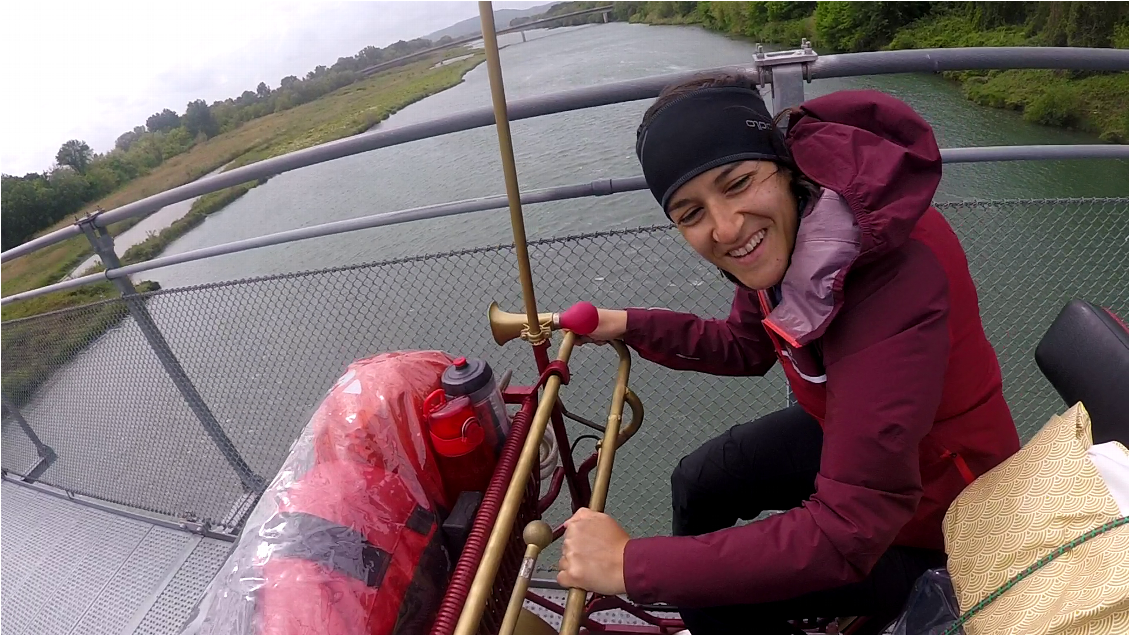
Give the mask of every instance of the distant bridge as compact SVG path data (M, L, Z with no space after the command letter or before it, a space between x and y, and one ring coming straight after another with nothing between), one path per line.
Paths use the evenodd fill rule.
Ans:
M366 76L418 59L439 51L459 46L482 39L482 33L453 40L447 43L426 49L368 67L360 71L361 75ZM572 17L596 13L603 13L605 23L614 6L607 5L550 17L507 28L495 30L498 35L528 30Z

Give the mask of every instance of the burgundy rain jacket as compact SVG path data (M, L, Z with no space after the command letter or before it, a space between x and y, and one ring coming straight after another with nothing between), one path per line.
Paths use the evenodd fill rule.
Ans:
M981 324L976 291L963 249L944 217L930 204L942 173L940 154L930 126L903 102L875 91L843 91L805 102L791 120L786 141L800 170L823 188L821 197L807 205L799 225L796 245L775 307L767 294L738 286L728 320L710 320L666 310L629 309L625 341L643 357L671 368L734 376L761 376L780 360L798 403L823 426L822 456L813 496L797 508L751 524L695 537L656 537L630 540L625 550L625 580L629 595L638 602L664 601L689 607L776 601L860 581L892 544L943 549L941 523L948 506L967 484L1019 449L1019 439L1003 395L1000 367Z

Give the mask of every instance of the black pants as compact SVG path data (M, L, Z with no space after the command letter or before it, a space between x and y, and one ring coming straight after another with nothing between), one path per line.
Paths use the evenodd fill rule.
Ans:
M767 510L786 510L797 507L815 492L814 484L820 462L822 430L818 422L796 405L751 422L737 425L684 458L672 474L673 526L674 535L699 535L731 527L740 519L750 520ZM875 617L872 624L897 617L916 579L927 569L945 566L945 554L939 551L894 546L887 551L863 581L782 601L760 604L683 609L682 616L692 634L795 633L786 620L859 616ZM757 567L756 555L750 555L749 568Z

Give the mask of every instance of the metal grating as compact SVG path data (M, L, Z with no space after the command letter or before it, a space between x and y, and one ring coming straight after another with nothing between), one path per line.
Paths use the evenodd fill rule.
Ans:
M0 513L3 530L3 609L0 615L0 633L70 633L90 606L93 592L101 590L134 550L149 529L148 524L75 504L5 481L2 485L3 506Z
M51 496L5 480L2 485L3 607L0 617L0 633L124 633L135 625L141 633L176 633L220 566L232 544L154 525Z
M607 610L592 613L590 618L602 624L611 625L624 625L640 627L648 626L648 623L622 610ZM523 607L544 620L555 630L560 629L562 617L555 612L545 608L527 599ZM530 588L530 592L560 606L564 607L568 592L562 590ZM651 612L652 616L662 619L677 619L680 615L676 612Z
M113 634L122 633L139 606L155 589L174 560L190 537L187 533L153 526L114 575L94 597L90 607L72 633L89 634Z
M51 557L68 553L70 538L78 528L81 519L54 505L46 505L23 517L20 523L24 531L17 547L4 555L4 562L12 561L9 571L4 573L4 591L0 605L0 614L3 618L3 628L4 632L23 633L29 632L32 619L36 616L42 606L46 592L52 589L55 582L52 577L60 564ZM7 501L7 490L18 487L5 485L3 511L12 506L35 505L31 502ZM3 524L5 528L11 527L5 518Z
M37 578L43 590L43 605L28 629L28 633L70 633L79 623L89 607L92 593L102 588L130 555L147 532L148 524L127 519L106 512L81 510L80 514L83 518L79 531L70 536L67 546L54 554L57 567L41 569Z
M202 596L206 587L222 566L233 544L215 539L203 539L165 587L133 633L138 634L158 634L179 633L183 625L197 602Z

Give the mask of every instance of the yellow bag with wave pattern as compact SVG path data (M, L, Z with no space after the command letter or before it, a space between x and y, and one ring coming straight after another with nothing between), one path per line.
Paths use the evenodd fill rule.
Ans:
M1119 507L1087 452L1092 444L1089 415L1080 403L1063 414L1054 416L1020 451L967 487L949 507L943 526L950 575L962 613L969 610L1016 575L1065 544L1104 524L1121 518ZM968 634L1126 634L1130 628L1130 588L1128 584L1130 548L1130 526L1122 525L1068 550L1019 582L972 616L963 627Z

